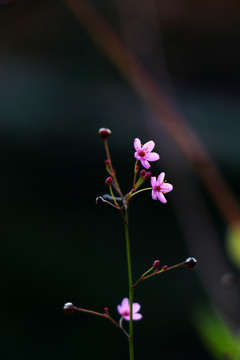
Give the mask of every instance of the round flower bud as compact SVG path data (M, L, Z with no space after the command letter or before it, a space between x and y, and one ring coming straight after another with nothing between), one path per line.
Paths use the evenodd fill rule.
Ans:
M71 302L67 302L63 307L63 311L64 310L66 314L72 314L74 311L75 310L73 304Z
M96 205L100 206L104 204L104 199L100 196L101 197L97 197L96 200Z
M113 184L113 180L111 176L106 179L105 183L107 186L111 186Z
M195 268L197 264L197 260L195 258L191 257L187 258L189 259L186 259L185 263L186 267L189 267L187 268L191 269Z
M99 136L104 140L111 134L111 130L107 128L100 128L98 132Z
M109 311L109 310L106 306L104 309L105 314L106 313L110 312Z
M105 161L105 165L108 166L110 165L110 162L107 158Z
M145 170L141 170L140 175L141 177L145 177L146 173L146 171Z
M165 264L162 269L164 270L162 271L166 271L168 268L167 264L166 266Z
M131 192L131 194L134 194L136 191L136 189L132 189Z
M152 174L150 173L152 172L146 172L145 177L144 175L145 180L149 180L150 179Z
M160 264L160 260L155 260L153 264L153 268L157 268L155 269L159 268Z

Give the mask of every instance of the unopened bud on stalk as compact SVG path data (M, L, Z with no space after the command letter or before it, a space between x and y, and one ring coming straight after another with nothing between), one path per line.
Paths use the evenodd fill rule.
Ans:
M146 172L145 177L144 175L145 180L149 180L150 179L152 174L150 173L152 172Z
M104 309L104 312L108 314L109 312L109 310L106 306Z
M112 186L113 182L113 180L111 176L107 178L105 182L106 185L108 186Z
M167 264L166 266L165 264L162 269L164 271L166 271L168 268Z
M74 311L75 310L73 304L71 302L67 302L63 307L64 312L67 314L72 314Z
M145 170L141 170L140 175L141 177L145 177L146 173L146 171Z
M104 140L110 135L111 135L111 130L107 128L100 128L98 132L99 136Z
M131 194L134 194L136 191L136 189L132 189L131 192Z
M96 198L96 205L100 206L104 204L105 200L104 202L104 199L100 196Z
M155 260L153 264L153 268L157 269L158 267L159 269L160 264L160 260Z
M185 264L187 268L191 269L195 268L197 264L197 260L193 257L190 257L186 259Z

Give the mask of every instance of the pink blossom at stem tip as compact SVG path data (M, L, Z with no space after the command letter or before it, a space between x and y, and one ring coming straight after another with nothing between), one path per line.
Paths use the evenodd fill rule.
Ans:
M152 198L153 200L157 200L157 197L162 203L166 203L167 201L164 195L164 194L169 192L173 190L173 186L171 184L167 183L164 182L165 173L163 172L158 176L157 180L156 177L151 177L152 194Z
M149 141L142 146L140 140L137 138L135 138L134 143L134 147L136 151L134 155L135 158L141 162L142 166L146 168L147 169L151 168L150 167L149 161L156 161L160 159L160 155L154 152L151 152L156 144L152 141Z
M129 300L128 298L124 298L121 303L121 305L118 305L117 308L119 314L122 315L123 318L128 321L130 320L130 311ZM133 303L132 306L132 319L134 320L138 320L142 319L142 314L138 313L141 307L139 303Z

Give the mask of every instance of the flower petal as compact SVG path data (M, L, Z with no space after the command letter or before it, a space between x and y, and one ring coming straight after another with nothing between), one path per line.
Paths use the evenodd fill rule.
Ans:
M121 306L124 311L128 311L129 313L129 300L127 297L123 299L121 305Z
M157 181L160 186L163 181L165 176L165 174L163 171L158 177Z
M156 184L156 177L151 177L151 185L153 188Z
M142 319L143 315L142 317L142 314L138 313L134 313L133 316L133 320L138 320Z
M133 303L132 309L133 313L136 313L140 310L141 306L139 303Z
M135 138L134 143L134 147L136 151L140 150L141 148L141 144L140 140L141 139Z
M153 152L154 153L150 153L146 155L148 161L156 161L160 159L159 153L158 155L157 153Z
M121 305L118 305L117 308L118 313L119 313L121 316L123 312L122 307Z
M165 197L162 193L163 192L158 192L157 195L158 199L163 203L166 203L167 201Z
M134 156L137 160L141 160L142 158L137 151L136 153L135 151Z
M143 145L142 148L144 150L148 152L151 152L153 149L155 145L156 144L152 141L149 141Z
M152 198L153 200L157 200L157 195L156 191L152 190Z
M161 191L164 193L167 193L173 190L173 186L172 185L168 183L164 183L161 187Z
M142 158L138 159L141 161L142 166L146 168L147 169L151 168L150 167L150 165L147 160L143 160Z
M128 321L130 320L130 316L128 315L123 315L123 318Z

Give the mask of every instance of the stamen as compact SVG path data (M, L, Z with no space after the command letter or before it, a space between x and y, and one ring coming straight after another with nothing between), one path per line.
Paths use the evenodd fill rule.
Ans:
M140 156L144 157L145 155L145 151L142 150L139 154Z

